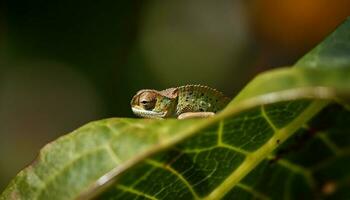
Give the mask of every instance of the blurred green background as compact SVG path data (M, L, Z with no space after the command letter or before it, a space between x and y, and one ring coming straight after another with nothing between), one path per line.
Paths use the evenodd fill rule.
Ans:
M253 77L258 73L277 66L291 65L301 56L319 42L350 14L350 0L278 0L229 0L215 1L211 0L143 1L109 0L94 1L88 0L35 1L9 0L1 3L0 12L0 191L2 191L10 179L33 160L42 146L60 136L73 130L90 121L111 117L133 117L129 107L129 100L138 89L149 88L161 89L186 84L204 84L216 88L233 97Z

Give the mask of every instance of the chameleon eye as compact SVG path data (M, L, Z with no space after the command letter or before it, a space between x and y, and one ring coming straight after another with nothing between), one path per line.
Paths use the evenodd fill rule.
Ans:
M155 106L155 101L151 101L144 100L140 101L141 106L145 109L148 110L150 110L154 108Z
M141 106L146 110L151 110L155 107L156 101L156 96L152 93L145 92L140 95L139 104Z
M145 105L149 103L149 101L144 100L140 102L141 104Z

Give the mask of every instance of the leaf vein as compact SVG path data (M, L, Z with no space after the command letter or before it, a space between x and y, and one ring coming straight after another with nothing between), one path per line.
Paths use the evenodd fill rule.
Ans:
M195 199L199 199L198 195L197 194L194 190L191 185L179 172L174 169L169 165L166 165L155 160L149 159L148 159L144 161L147 161L145 162L153 166L164 169L170 172L176 176L184 183L191 193Z
M244 184L240 182L235 185L239 188L240 188L246 191L247 192L251 193L253 196L259 199L260 199L266 200L271 199L264 194L255 190L251 187L248 185Z
M330 151L336 155L340 155L342 153L340 148L325 134L327 133L322 132L320 133L318 133L317 136L327 147L328 149L329 147Z
M120 184L119 185L118 183L117 188L126 192L128 192L136 195L139 196L145 197L145 198L153 200L158 200L157 198L150 195L137 190L133 188L128 187Z
M273 129L273 130L275 134L278 130L278 129L273 123L267 113L264 105L263 104L260 108L261 114L263 117L267 122L272 129Z

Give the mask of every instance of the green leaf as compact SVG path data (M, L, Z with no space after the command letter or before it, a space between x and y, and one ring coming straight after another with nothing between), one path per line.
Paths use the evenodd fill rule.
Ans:
M346 188L350 183L350 174L347 170L350 166L349 146L350 142L349 129L350 115L347 103L350 92L350 20L348 20L323 42L298 62L295 67L279 69L261 74L248 84L242 91L222 112L211 118L191 120L156 120L115 118L90 123L65 136L60 138L44 147L35 161L16 176L2 194L0 199L69 199L94 197L104 199L283 199L341 198L350 196Z
M349 55L350 49L350 43L349 45L350 37L350 32L349 25L350 17L348 17L347 21L343 24L334 32L315 48L299 60L296 64L297 67L302 67L323 69L332 68L343 68L341 67L347 68L349 67L350 59Z

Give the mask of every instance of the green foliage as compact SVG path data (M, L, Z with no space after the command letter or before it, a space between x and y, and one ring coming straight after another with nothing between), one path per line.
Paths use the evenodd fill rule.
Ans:
M65 136L45 146L41 151L36 161L18 174L2 194L1 199L69 199L94 197L104 199L266 199L309 199L326 198L341 199L349 196L350 175L348 171L350 164L349 107L346 103L350 93L350 19L323 42L298 62L295 67L279 69L259 75L219 114L212 118L191 120L158 120L115 118L90 123Z

